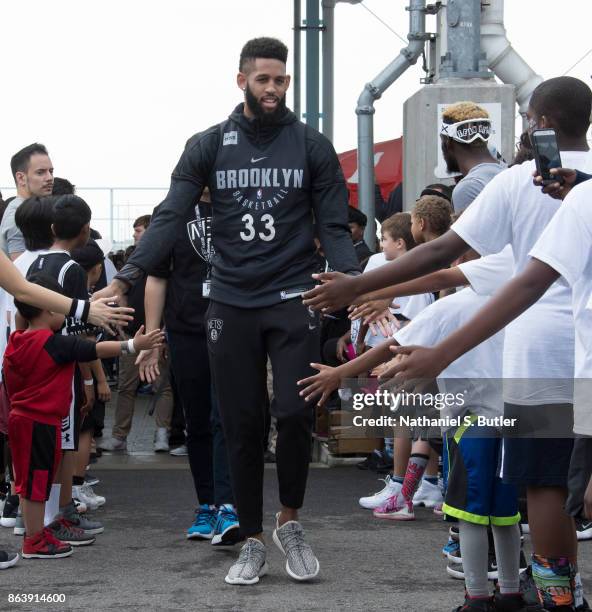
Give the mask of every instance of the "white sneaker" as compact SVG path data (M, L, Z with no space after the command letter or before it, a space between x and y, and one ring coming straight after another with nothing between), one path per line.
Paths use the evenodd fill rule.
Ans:
M86 504L82 502L78 499L74 497L73 498L73 499L76 509L77 512L81 514L87 512L88 509Z
M112 437L106 440L101 442L98 446L101 450L109 452L116 452L120 451L124 452L127 451L127 441L123 439Z
M102 496L97 495L89 485L84 484L82 485L72 487L72 495L83 503L92 510L95 510L106 503L106 498Z
M188 454L188 450L186 445L182 445L170 451L169 455L178 457L181 456L187 456Z
M168 433L166 428L159 428L155 431L154 450L156 452L169 452Z
M439 486L429 482L424 478L423 478L419 488L413 498L413 506L419 506L423 505L427 508L434 508L437 506L442 504L444 500Z
M385 486L382 490L370 496L360 498L359 501L360 506L367 509L374 509L382 505L391 497L399 493L402 487L402 484L391 479L388 475L384 480Z

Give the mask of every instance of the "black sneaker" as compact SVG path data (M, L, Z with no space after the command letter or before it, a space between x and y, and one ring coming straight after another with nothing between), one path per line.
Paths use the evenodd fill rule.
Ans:
M576 519L576 524L577 540L579 541L592 540L592 521L586 520Z
M521 593L515 594L501 594L498 590L494 595L494 610L497 612L526 612L528 609Z
M479 598L471 598L465 593L465 600L464 604L455 608L452 612L493 612L497 609L493 605L493 600L491 597Z
M18 513L19 503L19 499L18 495L7 495L2 514L2 516L0 519L0 525L3 527L14 527L16 523L16 518Z
M16 553L9 553L0 549L0 570L9 568L13 566L17 563L19 559L19 555Z
M385 474L389 473L393 470L394 466L394 461L385 451L381 451L379 460L376 466L376 470L375 471L379 474Z
M368 470L375 471L378 464L381 459L381 454L379 450L374 450L368 457L356 465L357 468L363 470Z

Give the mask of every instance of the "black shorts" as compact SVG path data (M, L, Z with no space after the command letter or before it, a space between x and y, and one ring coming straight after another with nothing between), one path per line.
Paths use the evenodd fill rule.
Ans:
M569 469L568 488L568 496L566 504L566 512L574 517L583 518L583 505L584 495L592 473L592 437L577 437L574 441L574 445Z
M12 412L9 417L9 431L15 480L15 490L22 498L37 502L47 501L61 456L61 437L57 426L41 423Z
M568 475L571 455L574 442L574 438L503 438L500 473L504 483L518 485L545 487L568 487Z
M500 475L505 483L517 485L548 487L567 487L569 466L573 445L573 404L555 404L527 406L504 403L504 418L517 418L517 425L503 429L503 443L500 464Z

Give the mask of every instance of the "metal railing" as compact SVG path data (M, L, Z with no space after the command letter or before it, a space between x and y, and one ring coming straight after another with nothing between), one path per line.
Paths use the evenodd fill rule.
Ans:
M113 250L124 248L133 243L133 221L138 217L145 214L151 214L155 206L161 202L168 191L168 187L88 187L76 186L76 193L88 203L93 213L91 225L95 229L99 231L104 238L110 240L113 244ZM0 187L4 200L17 194L13 185L12 187Z

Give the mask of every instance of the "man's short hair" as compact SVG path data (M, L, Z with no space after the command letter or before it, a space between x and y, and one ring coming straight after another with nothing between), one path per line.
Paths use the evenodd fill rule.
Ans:
M348 223L355 223L362 227L366 227L367 223L367 216L363 212L356 208L350 205L348 208Z
M53 187L52 191L52 195L56 196L65 195L73 195L75 192L75 186L71 182L66 179L58 177L54 177Z
M592 92L587 84L577 78L565 76L548 79L538 85L532 94L529 105L539 117L546 116L553 120L558 130L567 136L576 137L584 136L590 124L590 116L592 108Z
M451 205L445 198L433 195L426 195L419 198L415 204L412 214L417 218L425 220L429 223L431 231L439 235L443 235L449 228L451 224L452 209Z
M287 64L288 49L286 45L281 41L275 38L267 37L261 37L249 40L243 47L241 51L239 63L239 72L246 73L246 66L249 62L253 62L258 58L275 59Z
M443 110L442 117L442 122L446 124L452 124L473 119L480 119L489 118L489 113L482 107L471 101L461 101L448 106ZM456 143L469 148L487 148L487 143L478 138L470 143Z
M64 293L62 288L56 279L43 273L34 273L26 278L30 282L63 295ZM15 298L14 301L15 306L22 317L29 322L37 317L42 313L44 309L33 306L20 301Z
M143 226L146 230L149 226L151 221L151 215L147 214L148 215L143 215L139 217L135 220L133 224L133 228L135 228L139 226Z
M53 196L46 196L44 197L34 196L27 199L18 206L15 213L15 223L23 235L26 249L30 251L35 251L43 249L48 249L53 245L54 237L51 227L53 221L54 207L57 198Z
M13 155L11 159L11 169L13 177L16 182L16 172L27 172L31 157L36 154L44 155L48 156L48 152L45 146L39 143L34 143L25 147Z
M442 119L444 123L451 124L466 120L484 118L489 118L489 113L484 108L473 102L469 101L461 101L448 106L443 110Z
M57 198L54 205L53 218L52 222L53 226L53 231L57 239L67 240L75 238L79 235L84 226L90 222L92 214L91 210L87 203L81 198L75 195L65 195Z
M392 240L396 240L400 239L404 240L407 250L412 250L416 245L411 232L411 217L410 213L404 212L396 213L384 220L381 225L381 232L390 236Z

